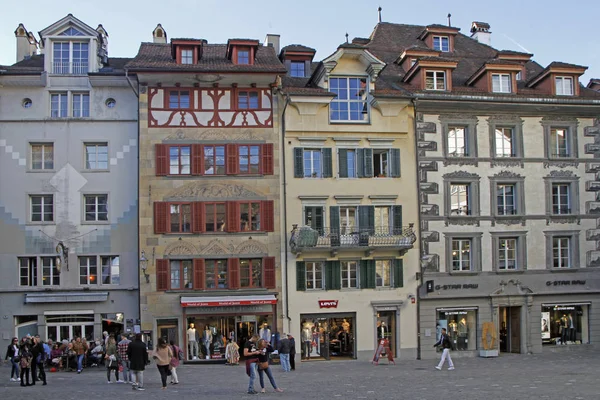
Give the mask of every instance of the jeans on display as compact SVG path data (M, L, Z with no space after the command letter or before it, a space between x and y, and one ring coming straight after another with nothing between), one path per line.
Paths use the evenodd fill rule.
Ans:
M143 373L144 371L139 370L136 370L132 371L132 380L135 379L135 383L136 381L138 387L141 388L143 387Z
M263 374L264 373L266 374L273 388L276 389L278 388L276 384L270 367L267 367L269 368L263 370L259 369L258 371L259 375L259 379L261 388L263 389L265 388Z
M251 392L249 391L254 391L254 383L256 379L256 377L257 363L251 363L250 366L250 373L248 391Z
M132 381L132 376L130 368L130 361L128 360L123 360L121 361L121 365L123 368L123 378L126 383L130 381Z
M280 362L284 372L289 372L291 371L290 360L290 354L286 354L280 353Z
M189 358L192 359L193 357L197 357L199 349L198 344L196 341L190 341L188 344L189 354Z
M439 368L442 368L447 357L448 360L448 364L450 368L453 368L454 366L452 359L450 355L450 350L446 348L443 348L441 359L438 365Z
M304 341L303 344L303 350L304 358L308 358L310 357L311 347L311 341Z
M81 355L77 355L77 371L80 372L82 371L83 367L83 362L84 356L82 353Z
M209 359L210 357L210 348L211 342L209 341L204 341L204 346L206 350L206 354Z
M18 362L15 361L15 358L11 358L12 369L11 370L11 378L15 377L14 378L16 379L19 378L19 366Z
M161 378L162 383L162 387L167 387L167 379L169 367L169 365L157 365Z

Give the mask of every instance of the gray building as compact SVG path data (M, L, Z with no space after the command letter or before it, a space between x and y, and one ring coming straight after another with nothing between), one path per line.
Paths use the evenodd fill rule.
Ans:
M109 58L107 52L108 34L101 24L95 30L70 14L39 32L39 40L21 24L16 29L17 61L14 65L0 68L0 311L0 346L6 346L11 337L37 333L43 338L61 340L83 335L89 339L100 337L103 331L117 332L132 329L139 317L137 227L137 99L123 67L129 59Z

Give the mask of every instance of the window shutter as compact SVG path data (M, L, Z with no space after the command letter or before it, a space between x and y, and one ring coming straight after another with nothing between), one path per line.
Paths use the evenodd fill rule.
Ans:
M330 206L329 210L330 216L330 225L329 230L331 245L333 247L340 247L340 206Z
M239 224L240 219L239 214L239 203L232 201L228 201L226 204L226 218L227 222L226 231L229 232L238 232L239 228Z
M156 161L155 170L156 176L164 176L168 175L169 169L169 161L168 154L169 150L168 145L162 144L155 144Z
M193 286L194 284L194 289L203 290L205 289L205 263L204 259L194 259L193 262L194 279Z
M403 277L403 259L397 259L395 260L394 261L394 268L393 277L394 281L393 283L395 288L401 288L404 286Z
M238 149L237 145L233 144L227 144L226 146L227 172L225 172L229 175L234 175L239 173L238 153Z
M394 235L398 235L402 234L402 228L403 230L402 221L402 205L395 205L397 206L393 206L393 221L394 223L393 228L394 232L393 233Z
M301 261L297 261L296 264L296 277L297 291L305 291L306 289L306 269L305 262Z
M361 289L369 288L368 287L368 272L367 274L368 266L368 261L370 260L361 260L359 265L360 269L360 280L359 285Z
M261 201L261 230L267 232L274 232L274 202L271 200Z
M263 257L264 275L264 282L265 288L270 289L276 289L276 276L275 261L275 257Z
M202 233L204 230L204 218L205 208L203 202L192 202L192 233Z
M294 148L294 177L297 178L303 178L304 176L303 159L303 148Z
M239 271L239 258L229 258L228 261L228 277L229 289L239 289L240 282Z
M156 259L156 291L164 291L168 290L168 279L169 259Z
M327 289L334 290L341 290L341 276L340 261L336 260L337 261L328 261L327 264L328 274L326 274L326 284Z
M328 178L332 177L333 173L332 172L332 149L330 148L322 148L321 153L322 151L323 165L323 178Z
M364 149L357 149L356 153L357 167L357 178L361 178L365 176L364 171Z
M359 240L361 246L367 246L369 241L369 236L374 233L374 206L358 206L359 220Z
M342 178L347 178L348 176L347 150L345 149L339 149L338 152L338 157L339 177Z
M262 168L261 168L263 175L274 175L274 165L273 148L273 144L268 143L262 145Z
M367 177L373 177L373 150L371 149L364 149L364 176Z
M401 175L401 166L400 153L400 149L391 149L390 153L391 161L391 177L400 177Z
M157 234L168 233L168 222L169 204L166 202L154 202L154 233Z
M203 161L203 150L202 145L198 144L192 144L191 149L191 175L202 175L204 170Z
M314 207L313 210L313 216L314 216L312 224L312 228L319 231L320 235L324 233L324 224L323 207Z
M367 287L372 289L376 288L376 269L375 260L366 260L367 270Z

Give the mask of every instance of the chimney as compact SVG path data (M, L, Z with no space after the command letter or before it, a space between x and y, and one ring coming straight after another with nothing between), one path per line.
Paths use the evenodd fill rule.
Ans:
M264 45L273 47L277 56L279 56L280 48L280 35L278 34L267 34L266 36Z
M16 58L16 62L19 62L36 54L38 50L38 42L33 33L27 31L23 24L21 22L15 31L16 43L17 51Z
M491 36L490 27L489 23L473 21L471 28L471 37L481 43L486 45L491 46Z
M166 44L167 42L167 36L166 32L160 23L159 23L156 27L152 33L153 37L153 42L155 43L159 43Z

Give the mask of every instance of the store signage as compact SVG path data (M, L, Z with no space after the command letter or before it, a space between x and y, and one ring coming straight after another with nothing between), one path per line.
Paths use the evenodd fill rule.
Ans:
M318 300L319 306L321 308L337 308L338 304L338 300Z
M435 286L435 290L452 290L471 289L476 289L478 288L478 284L451 284L449 285L437 285Z
M259 313L272 313L272 305L259 305L257 306L243 306L221 307L208 307L188 308L188 314L236 314Z
M182 307L190 307L227 306L248 306L255 305L274 304L278 303L276 299L256 299L252 300L243 300L207 301L195 301L183 302L181 303Z
M555 306L554 309L556 311L571 311L575 310L575 307L573 306Z
M546 284L548 286L564 286L579 285L583 285L587 284L585 280L558 280L556 281L547 281Z
M469 313L466 311L448 311L443 313L446 315L466 315Z

